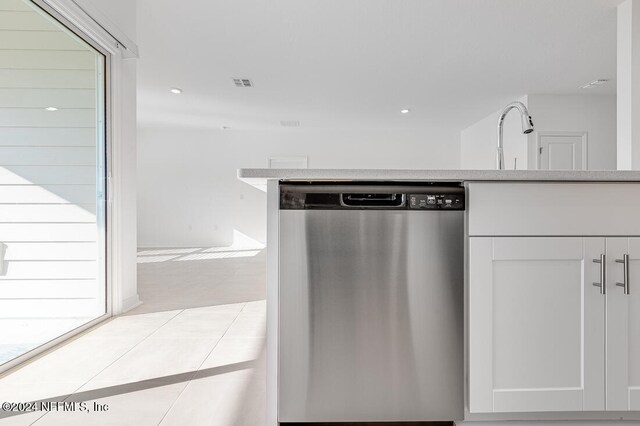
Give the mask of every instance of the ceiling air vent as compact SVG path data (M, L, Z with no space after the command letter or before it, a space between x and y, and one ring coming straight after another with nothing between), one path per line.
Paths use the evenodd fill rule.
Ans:
M236 87L253 87L253 84L251 80L246 78L233 78L234 83Z
M283 127L300 127L300 122L298 121L293 120L290 120L286 121L280 121L280 125Z

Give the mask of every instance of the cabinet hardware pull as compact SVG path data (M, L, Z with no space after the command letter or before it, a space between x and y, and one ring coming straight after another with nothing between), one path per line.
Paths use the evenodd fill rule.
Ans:
M625 295L629 295L629 254L624 254L622 259L615 259L616 263L623 263L623 283L616 282L616 286L623 287Z
M600 264L600 282L593 282L593 286L600 287L600 292L602 295L606 294L606 258L605 254L601 254L599 259L593 259L593 262Z

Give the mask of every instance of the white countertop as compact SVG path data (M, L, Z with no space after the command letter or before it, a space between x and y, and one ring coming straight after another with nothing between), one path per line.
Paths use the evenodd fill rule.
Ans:
M532 170L415 170L403 169L282 169L244 168L238 170L238 178L247 183L264 190L267 180L356 180L389 181L549 181L627 182L640 182L640 171L597 170L587 171L554 171Z

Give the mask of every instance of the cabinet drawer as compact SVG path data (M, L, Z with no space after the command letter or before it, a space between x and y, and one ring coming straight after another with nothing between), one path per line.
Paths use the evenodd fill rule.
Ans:
M640 235L640 183L546 183L478 182L468 184L468 230L470 236L597 236Z

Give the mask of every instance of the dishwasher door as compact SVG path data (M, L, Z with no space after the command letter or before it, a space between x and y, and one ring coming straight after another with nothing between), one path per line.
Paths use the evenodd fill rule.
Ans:
M280 422L418 421L463 419L463 211L359 210L280 210L279 357L278 413Z

